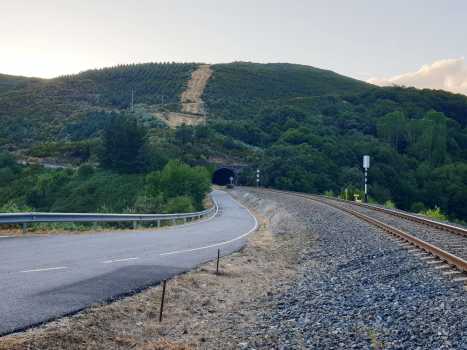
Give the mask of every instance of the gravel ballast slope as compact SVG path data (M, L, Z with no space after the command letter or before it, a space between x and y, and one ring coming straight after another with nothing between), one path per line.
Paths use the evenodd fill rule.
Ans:
M302 281L282 295L278 301L276 311L267 320L280 338L277 349L355 349L370 348L403 349L467 349L467 295L461 284L453 284L450 279L391 240L379 229L338 210L304 199L278 194L237 188L228 192L243 203L254 208L267 217L271 217L270 210L276 206L271 204L276 201L288 215L287 219L281 222L280 215L275 215L276 221L270 220L275 234L295 229L299 232L306 226L317 241L310 253L301 257L299 263L314 262L305 270Z

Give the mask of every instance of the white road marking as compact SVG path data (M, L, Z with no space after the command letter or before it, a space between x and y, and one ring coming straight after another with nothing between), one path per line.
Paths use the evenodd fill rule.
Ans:
M138 257L134 258L120 259L119 259L108 261L102 262L102 264L112 263L115 262L125 261L134 260L141 259Z
M34 270L29 270L18 272L21 273L38 272L42 271L55 270L61 269L65 269L68 267L57 267L53 268L40 269Z
M237 203L247 209L250 214L255 220L255 225L253 229L246 233L238 237L231 240L220 243L202 247L173 252L167 253L159 254L159 256L169 255L183 253L188 252L205 249L214 247L230 243L240 239L248 235L252 232L258 229L259 223L256 217L252 214L251 213L248 208L241 204L236 201ZM233 199L230 195L229 196Z

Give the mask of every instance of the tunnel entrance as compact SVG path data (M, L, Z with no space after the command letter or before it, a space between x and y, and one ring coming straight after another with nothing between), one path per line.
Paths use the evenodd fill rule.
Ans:
M236 184L236 176L235 172L229 169L225 168L221 168L221 169L216 170L213 175L212 183L217 185L224 186L231 183L230 178L230 177L234 177L233 184Z

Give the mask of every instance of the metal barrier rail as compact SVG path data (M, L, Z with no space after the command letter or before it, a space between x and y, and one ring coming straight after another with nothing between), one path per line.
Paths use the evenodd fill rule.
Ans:
M173 220L173 227L176 223L176 219L183 218L185 224L187 218L191 218L193 222L197 216L200 219L213 212L217 206L214 198L210 195L212 202L212 208L203 211L190 213L162 214L102 214L80 213L12 213L0 214L0 225L5 224L23 224L23 233L27 233L27 224L34 223L72 222L94 222L94 230L97 230L97 222L129 222L133 221L133 228L137 229L137 222L142 221L157 221L157 227L160 227L161 220Z

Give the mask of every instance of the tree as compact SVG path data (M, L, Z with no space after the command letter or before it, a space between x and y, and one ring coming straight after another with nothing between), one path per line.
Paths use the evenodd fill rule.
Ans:
M136 123L136 119L127 117L122 114L113 116L103 131L102 142L102 148L99 153L100 165L102 168L115 171L122 174L130 174L141 173L146 169L147 165L143 151L146 143L146 129L140 126Z
M407 121L406 116L401 112L397 111L395 112L386 114L385 116L380 119L377 125L377 129L378 137L382 138L384 141L397 149L399 143L403 138L405 128Z
M146 192L149 197L156 197L162 193L165 202L172 198L186 196L193 198L195 206L200 208L205 195L209 191L211 183L211 176L208 170L204 167L198 167L191 168L189 165L183 164L177 161L171 161L166 165L162 171L153 172L146 177Z
M192 127L191 126L187 126L184 122L182 125L177 127L177 129L175 133L175 138L182 141L182 143L185 143L191 141L193 138L194 131Z

